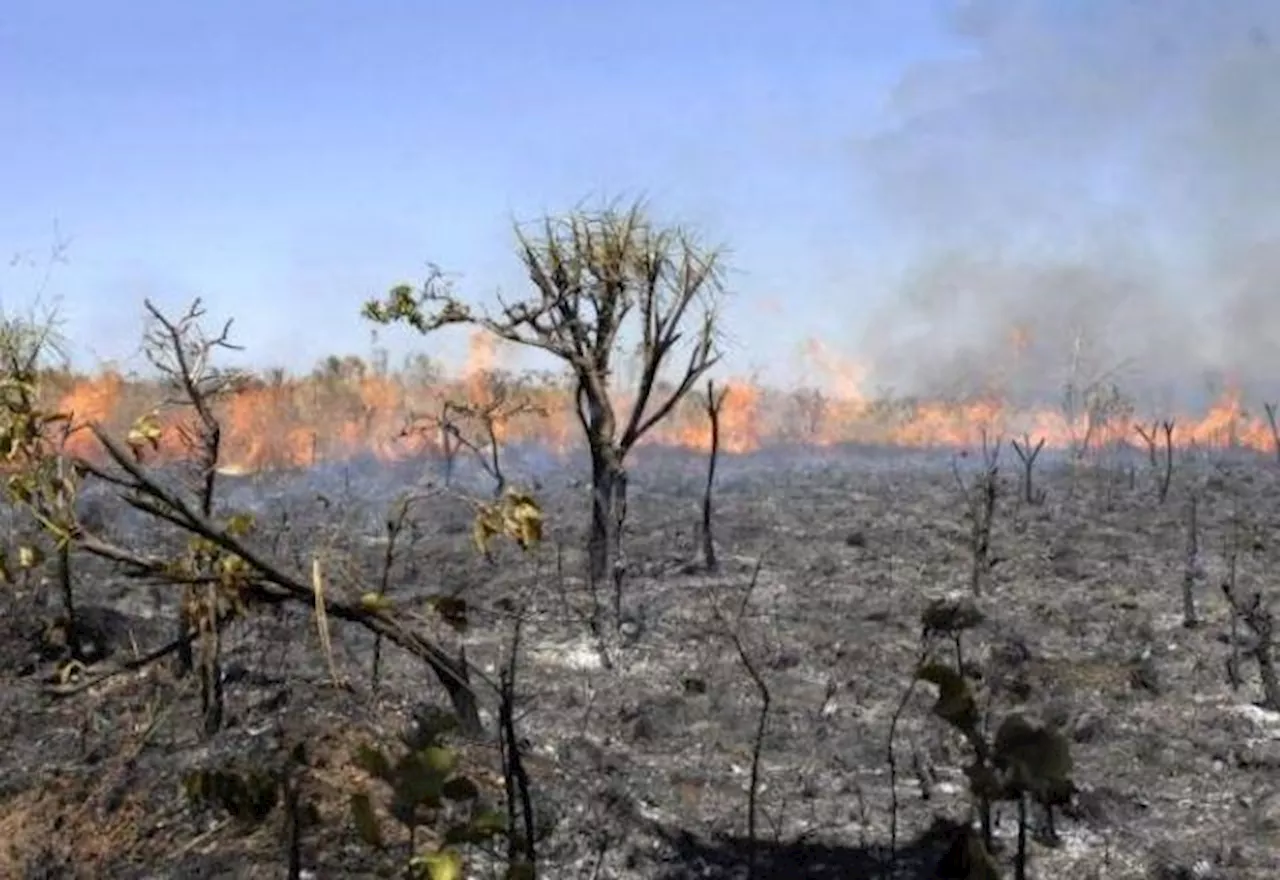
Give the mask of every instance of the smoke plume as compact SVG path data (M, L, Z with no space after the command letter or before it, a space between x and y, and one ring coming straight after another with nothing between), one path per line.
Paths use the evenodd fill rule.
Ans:
M1115 371L1122 386L1152 406L1214 393L1213 385L1236 381L1249 396L1280 395L1280 73L1280 3L1270 0L974 0L947 4L940 14L958 46L952 57L912 68L896 85L886 109L890 124L857 145L857 165L871 195L871 209L886 217L908 255L894 296L872 323L866 344L880 380L918 391L980 392L997 386L1018 397L1057 395L1074 368L1078 381Z

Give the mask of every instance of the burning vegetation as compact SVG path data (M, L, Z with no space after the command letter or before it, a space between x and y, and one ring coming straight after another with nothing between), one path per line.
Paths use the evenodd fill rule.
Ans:
M251 376L217 407L225 432L224 470L235 473L294 468L366 457L395 462L444 452L449 432L440 414L448 407L477 412L492 407L496 395L525 404L497 420L498 437L506 444L533 444L551 453L566 454L583 446L570 386L563 375L517 374L501 366L505 346L486 330L472 331L467 361L453 377L440 365L419 363L403 369L378 368L374 358L333 357L303 377L279 371ZM783 390L743 377L726 379L721 387L728 392L721 415L721 449L728 454L742 454L780 446L880 445L922 449L973 449L984 436L1028 437L1052 450L1098 449L1117 444L1145 451L1153 422L1174 421L1174 448L1243 449L1271 454L1277 446L1268 405L1248 406L1237 389L1228 388L1204 411L1141 412L1120 387L1090 388L1077 412L1065 401L1037 407L1020 406L994 391L968 400L880 399L858 391L863 368L840 360L815 340L804 347L813 387ZM157 406L164 394L151 379L108 371L92 376L50 368L41 382L55 409L120 431ZM702 405L686 397L636 445L708 451L711 433ZM161 443L160 458L172 459L183 455L180 445L168 438ZM94 444L83 436L71 439L73 453L94 456ZM628 407L633 399L622 393L619 403ZM161 411L161 422L173 421Z
M724 274L719 253L634 207L553 216L516 239L530 288L527 299L481 307L466 304L441 272L364 304L364 318L429 334L453 324L471 328L469 363L454 377L424 359L395 371L381 358L329 358L308 376L221 369L217 359L234 346L229 322L210 334L200 302L172 317L149 303L143 350L155 376L77 375L56 366L52 320L9 318L0 327L0 439L12 546L0 558L16 640L34 641L39 659L9 683L21 688L41 663L51 667L27 695L52 711L129 692L142 719L110 727L110 774L93 767L79 789L35 796L0 813L13 844L0 870L34 865L20 850L50 836L21 822L81 801L68 842L43 843L40 859L101 872L137 854L178 859L229 825L257 836L300 879L308 862L450 880L486 867L509 880L563 875L567 849L591 877L630 834L653 837L614 860L630 876L796 876L920 876L1028 878L1028 866L1062 846L1062 818L1088 825L1078 752L1101 762L1107 738L1063 705L1061 685L1120 707L1161 694L1154 666L1206 628L1204 531L1217 490L1234 493L1220 589L1229 628L1223 707L1256 675L1264 713L1280 709L1270 604L1246 583L1258 577L1263 513L1240 504L1252 483L1223 464L1207 474L1202 453L1280 450L1274 404L1252 415L1229 390L1204 413L1142 412L1112 378L1075 369L1056 403L1026 407L998 386L958 400L901 399L864 393L865 367L846 363L814 341L804 347L813 387L786 391L742 378L716 383ZM954 454L944 504L952 521L901 508L897 476L874 497L826 472L757 532L724 518L716 484L720 455L847 445L942 449ZM1072 535L1102 518L1110 564L1129 561L1112 520L1127 504L1161 553L1175 533L1177 615L1171 624L1154 589L1114 600L1106 633L1090 630L1096 593L1068 606L1085 576ZM720 798L746 837L705 844L683 829L656 831L637 802L621 812L607 755L620 728L629 733L633 766L652 759L644 745L667 739L679 767L654 784L657 799L699 805L723 784L706 767L747 777ZM414 484L372 515L307 484L325 462L444 465L444 488ZM508 474L503 452L519 443L590 457L589 513L577 495L550 516L543 497ZM223 817L194 841L160 840L148 796L117 782L145 760L163 776L182 736L202 747L183 769L169 834L212 811ZM581 675L591 695L567 694L558 708L576 730L543 757L526 732L525 664L542 663L546 681ZM667 446L707 453L697 500L628 495L640 450ZM902 729L910 727L917 800L930 801L943 774L966 820L936 815L930 831L907 843L898 820L909 814ZM1069 668L1007 635L1006 629L1066 622L1089 646L1089 661ZM786 601L814 610L828 673L799 675L796 647L786 647ZM301 482L309 497L291 505L224 493L224 476L249 473ZM874 780L885 819L872 819L846 745L888 765ZM493 494L478 498L449 485L453 459L468 454L493 481ZM769 560L821 534L832 547L778 579ZM557 359L560 373L518 373L503 364L513 345ZM415 706L398 737L379 721L421 694L425 669L443 697ZM585 780L559 815L534 796L580 770ZM301 631L312 675L270 678ZM701 735L723 716L746 721L747 737L725 748ZM189 729L168 724L169 751L154 747L165 714L198 694ZM779 730L812 740L811 755L768 759ZM861 844L816 845L808 838L833 822L864 835ZM254 650L282 651L245 669L249 628L279 624ZM117 584L127 613L84 598L97 582ZM586 803L607 805L590 830L559 828ZM918 694L931 687L943 731L928 735ZM629 501L647 517L656 547L637 540ZM1045 448L1067 452L1069 481L1039 458ZM1150 462L1149 473L1113 465L1126 448ZM338 833L364 845L360 857L323 845ZM423 531L441 520L450 526L430 551L420 550ZM1006 440L1021 463L1016 492L1004 472ZM1143 612L1124 645L1112 616ZM285 711L294 687L308 688L308 712ZM270 749L240 722L268 718ZM680 525L682 502L702 503L687 536ZM664 721L655 701L664 688L680 694ZM1056 863L1078 872L1092 855L1069 854ZM562 523L587 511L583 541ZM824 786L840 819L818 817ZM1055 579L1060 589L1037 597L1029 585ZM840 724L863 726L852 745L841 740ZM628 703L623 686L647 688L645 701ZM152 589L148 617L137 613L141 588ZM1025 328L1010 333L1015 353L1030 343ZM754 701L721 701L742 684ZM244 703L249 680L269 695ZM775 791L810 805L804 817ZM850 497L861 528L847 530ZM1148 559L1143 574L1170 575ZM578 749L583 767L558 757Z

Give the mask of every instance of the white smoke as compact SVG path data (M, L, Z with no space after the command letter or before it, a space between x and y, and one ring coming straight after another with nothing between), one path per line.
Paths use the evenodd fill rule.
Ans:
M944 5L940 14L960 47L953 57L910 69L890 96L887 127L858 144L856 163L876 210L910 251L909 268L865 342L881 381L929 389L961 377L976 389L1012 370L1012 330L1020 326L1032 341L1019 357L1024 379L1009 386L1022 393L1057 393L1078 340L1084 340L1095 372L1118 366L1135 392L1203 394L1205 375L1237 375L1248 393L1280 395L1280 87L1280 4L1272 0L972 0Z

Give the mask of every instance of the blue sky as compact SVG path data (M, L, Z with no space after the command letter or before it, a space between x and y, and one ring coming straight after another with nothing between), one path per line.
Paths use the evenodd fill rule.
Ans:
M522 288L509 223L607 196L647 196L659 218L686 221L731 249L730 351L723 372L794 378L800 343L816 336L841 355L870 364L872 386L919 390L985 387L1018 371L1034 391L1057 395L1081 339L1090 375L1133 364L1125 382L1198 382L1203 371L1224 370L1272 384L1280 344L1280 89L1280 4L1272 0L836 0L646 2L333 0L188 3L154 0L7 0L0 24L0 252L41 255L57 222L72 247L52 280L83 364L135 352L144 295L175 309L201 294L215 316L235 316L250 361L305 370L329 352L369 353L371 329L356 317L363 298L419 277L427 260L444 265L474 297ZM383 334L395 357L416 349L457 364L466 345L460 335L423 341L403 332ZM40 283L38 267L0 265L0 306L20 305ZM1013 329L1033 342L1011 362Z
M629 2L356 2L352 1L176 3L169 0L9 0L0 21L0 250L40 258L57 227L72 242L52 281L82 363L127 357L135 350L144 295L173 308L200 294L215 316L233 316L251 361L305 370L326 353L369 351L369 331L356 317L363 297L415 277L428 259L460 273L466 291L519 290L509 222L572 206L584 197L645 194L659 215L690 222L733 251L730 371L776 370L806 336L819 335L838 349L853 344L891 243L858 195L850 144L882 123L888 93L911 65L955 50L929 0ZM19 306L37 285L37 271L19 264L0 271L0 304ZM395 355L414 349L456 359L461 340L422 341L402 332L383 337Z

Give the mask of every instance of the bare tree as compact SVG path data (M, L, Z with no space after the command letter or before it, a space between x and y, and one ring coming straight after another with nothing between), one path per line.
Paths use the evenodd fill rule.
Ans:
M486 371L482 378L485 391L485 400L447 399L440 406L439 414L425 417L411 415L409 422L401 431L401 435L434 434L439 435L445 460L445 485L450 485L457 453L463 449L471 453L480 466L494 480L494 498L500 498L507 487L507 477L502 465L501 453L505 428L515 419L525 414L546 415L545 410L529 395L526 381L495 371Z
M218 369L212 365L213 356L220 351L241 349L228 339L233 321L227 320L217 336L206 335L200 323L206 312L198 298L177 320L168 318L147 299L149 322L143 341L143 353L161 375L169 395L164 402L167 407L192 410L195 416L188 424L178 424L178 434L194 465L194 477L199 515L206 519L212 517L222 442L221 425L213 409L217 401L236 391L245 378L240 373ZM178 638L183 647L178 650L177 674L182 675L192 670L193 658L189 642L182 639L192 627L199 631L201 697L206 733L211 735L221 728L223 715L220 629L217 621L220 602L216 582L188 585L180 607ZM193 563L202 575L212 575L215 559L212 552L197 552ZM153 426L152 437L158 438L158 426Z
M448 325L469 325L486 329L502 339L546 352L562 361L574 379L576 410L591 459L593 498L588 546L589 576L596 584L608 577L617 552L619 512L625 508L626 458L638 441L667 416L720 357L717 339L718 304L723 290L721 253L700 244L687 230L654 222L640 201L623 211L613 207L544 217L535 233L516 227L518 252L533 289L529 297L511 303L498 296L496 311L477 310L462 302L435 266L419 291L405 285L392 289L384 300L365 303L363 316L381 324L403 322L424 334ZM618 389L614 370L627 336L637 337L638 377L629 393ZM683 341L687 352L670 384L661 381ZM620 412L623 400L629 398L629 411Z
M1135 432L1142 438L1147 449L1150 468L1154 471L1159 467L1158 452L1158 436L1159 422L1155 421L1149 430L1140 424L1134 424Z
M708 453L708 469L702 508L702 539L704 562L708 572L715 572L719 569L715 552L713 530L713 495L717 464L720 448L720 414L729 389L723 388L716 390L713 380L708 380L705 400L703 401L710 425L710 445Z
M996 505L999 493L999 456L1001 443L999 439L991 443L984 429L982 440L982 469L971 485L965 482L957 462L953 461L953 473L961 494L966 503L971 524L970 547L972 558L970 577L970 586L974 596L981 596L986 579L999 560L993 557L991 550L991 541Z
M1158 448L1159 444L1158 430L1163 430L1165 444L1164 467L1158 478L1157 489L1158 500L1162 505L1167 498L1172 478L1173 462L1173 436L1176 425L1174 420L1154 422L1149 430L1140 425L1135 425L1135 430L1147 446L1149 462L1154 472L1159 466Z
M1010 443L1024 466L1022 484L1024 502L1029 505L1042 504L1046 497L1043 490L1037 494L1033 487L1033 470L1036 459L1045 446L1046 439L1042 437L1033 445L1028 434L1021 444L1015 439Z

